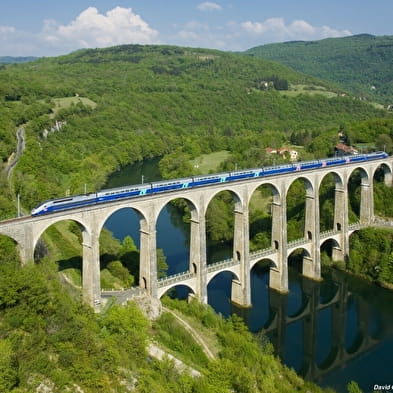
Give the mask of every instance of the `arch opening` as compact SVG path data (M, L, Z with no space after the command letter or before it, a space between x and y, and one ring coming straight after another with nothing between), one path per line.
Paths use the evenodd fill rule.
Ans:
M162 298L166 296L172 299L184 300L188 300L190 296L194 295L194 293L192 289L186 285L175 285L166 291L161 297Z
M327 240L323 242L320 248L320 252L321 266L331 266L337 262L341 262L338 256L341 254L340 250L341 252L340 246L335 239L327 239Z
M236 209L240 210L240 201L237 195L231 191L224 190L218 193L211 199L207 207L206 214L206 233L207 255L207 263L208 265L234 256L236 259L237 255L234 251L235 211Z
M393 208L390 202L393 198L392 175L390 168L386 165L382 164L375 170L373 178L373 184L374 214L379 217L393 217Z
M194 204L186 198L177 198L171 200L163 206L158 216L156 224L156 234L157 248L161 258L165 258L167 267L164 276L168 276L179 273L189 271L195 271L198 269L200 246L199 248L200 237L197 210Z
M217 313L221 313L225 317L229 317L233 313L236 308L231 302L232 288L232 280L239 280L234 273L230 271L222 271L213 277L208 283L207 287L208 299L208 303Z
M146 277L140 278L145 274L141 274L140 253L141 238L140 237L140 230L143 224L144 220L143 216L137 210L130 208L122 208L112 213L106 220L100 233L99 239L100 245L100 281L102 290L111 289L120 289L129 288L135 286L147 287Z
M61 220L47 227L36 242L34 250L34 263L44 263L46 259L52 260L56 262L58 266L58 270L66 279L64 280L74 287L82 288L82 273L83 253L82 246L85 229L77 222L73 220Z
M366 172L363 168L357 168L353 170L348 180L348 219L350 224L359 222L363 219L367 219L368 212L366 208L367 204L368 195L366 194L368 186L370 181Z
M278 221L279 223L279 219L280 198L278 190L271 184L263 184L253 191L249 204L249 229L250 251L255 251L272 247L278 249L280 235Z
M303 238L307 236L307 231L311 230L312 224L310 220L312 211L310 203L312 201L313 187L309 180L304 178L299 178L293 181L288 190L286 198L287 208L287 238L288 242Z
M341 218L335 212L337 203L336 199L341 196L340 191L342 188L342 182L339 176L335 173L328 173L322 180L319 187L319 203L320 225L320 232L328 231L331 230L341 228Z

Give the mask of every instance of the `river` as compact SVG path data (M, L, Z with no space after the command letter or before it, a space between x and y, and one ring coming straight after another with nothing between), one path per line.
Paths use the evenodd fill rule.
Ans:
M322 386L331 387L340 393L347 392L346 385L354 379L365 393L373 390L374 385L393 385L393 320L392 316L393 292L375 286L347 274L329 269L323 271L323 281L319 283L306 279L293 268L289 268L289 294L281 295L268 288L268 270L261 265L251 271L252 308L246 309L237 308L230 301L231 282L232 277L231 273L221 273L208 284L208 303L219 313L225 316L235 313L243 317L250 330L259 337L259 333L264 333L274 345L275 351L288 366L293 368L302 376ZM168 275L187 270L189 261L188 236L188 228L180 225L181 219L175 209L167 206L160 214L157 224L157 246L163 249L169 267ZM111 187L160 180L160 175L157 166L159 160L152 160L127 167L111 176L106 186ZM133 239L139 248L139 224L136 214L127 208L112 215L105 225L120 241L129 234ZM230 250L224 249L215 252L220 252L222 257L230 256ZM184 296L187 292L184 288L177 293Z

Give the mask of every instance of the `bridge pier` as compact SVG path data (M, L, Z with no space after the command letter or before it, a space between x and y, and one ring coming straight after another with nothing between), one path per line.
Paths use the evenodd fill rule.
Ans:
M156 236L155 222L151 217L148 220L141 220L140 239L140 271L139 286L144 289L147 289L148 294L153 297L157 297L157 261Z
M335 196L335 200L334 207L335 205L334 216L334 230L340 231L340 248L336 248L333 252L333 260L340 260L345 261L349 254L349 236L347 235L348 231L348 213L349 209L348 204L348 180L346 174L340 182L336 178Z
M317 186L318 182L316 178L314 181L314 188L309 183L306 196L305 217L305 222L304 237L311 241L311 253L310 257L306 256L303 258L302 275L313 280L321 281L320 245L320 223L319 200L319 194Z
M249 215L248 206L243 205L240 209L235 209L234 235L233 254L233 259L239 262L240 266L240 275L239 280L232 280L232 302L244 307L251 307L250 261L249 254Z
M278 266L274 266L270 268L269 277L269 287L281 293L287 293L288 291L287 241L287 232L283 229L287 227L286 206L286 202L284 184L282 184L281 198L275 189L273 189L273 201L271 206L272 216L272 233L271 238L272 244L272 248L278 252Z
M208 300L207 292L206 271L207 266L206 253L206 225L205 216L202 211L197 218L191 218L190 254L189 260L190 264L189 271L197 274L197 280L196 295L202 303L207 304Z
M99 240L99 235L96 230L92 230L89 233L85 228L82 233L83 240L82 247L83 258L82 267L82 276L83 298L84 302L95 308L99 307L101 295L100 278L100 263Z
M369 176L367 179L362 179L361 188L360 216L360 223L363 224L368 225L372 222L373 212L373 186L372 177L370 180ZM368 183L365 182L368 181Z

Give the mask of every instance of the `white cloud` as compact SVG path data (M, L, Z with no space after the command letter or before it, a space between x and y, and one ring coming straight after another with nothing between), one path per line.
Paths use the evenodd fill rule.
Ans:
M209 1L198 4L197 9L201 11L221 11L222 9L222 8L219 4L212 2L207 2Z
M247 21L240 24L241 28L245 32L251 35L263 38L267 38L272 41L299 40L313 40L331 37L338 37L351 35L351 32L347 30L340 30L334 29L328 26L314 26L303 20L296 20L289 24L286 24L284 18L269 18L262 22L255 22Z
M0 34L2 39L3 37L3 36L10 33L14 33L15 32L15 28L11 26L0 26Z
M89 47L102 47L130 43L148 44L153 42L158 35L158 32L150 27L140 16L134 13L131 8L125 8L117 7L109 11L105 14L100 14L96 7L89 7L80 14L77 18L67 25L57 25L55 21L50 20L46 20L42 35L44 40L53 45L62 45L73 46L74 48Z

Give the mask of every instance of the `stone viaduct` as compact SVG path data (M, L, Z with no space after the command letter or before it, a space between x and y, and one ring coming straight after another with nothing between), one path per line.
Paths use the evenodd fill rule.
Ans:
M207 285L214 276L223 271L231 271L235 277L232 284L232 301L244 306L251 306L250 271L257 262L263 259L270 260L269 284L272 289L284 293L288 291L288 257L297 247L305 250L302 271L303 275L314 280L321 280L320 251L321 245L328 240L334 241L333 256L334 260L345 260L349 252L349 236L354 230L374 224L373 178L378 168L384 171L385 184L392 186L393 156L386 159L353 163L261 178L255 178L229 183L222 183L191 189L184 189L134 198L120 200L33 217L25 217L0 222L0 233L13 239L19 247L22 263L33 261L35 248L39 239L46 229L57 222L64 220L73 220L80 226L82 233L83 264L82 271L83 298L91 306L97 305L101 299L99 235L107 220L117 209L132 208L138 213L140 224L140 278L139 287L144 288L151 296L159 298L168 290L177 285L186 285L203 302L207 303ZM156 222L161 211L172 199L183 198L188 201L191 211L191 226L189 268L188 272L158 280L157 275L156 250ZM220 192L225 190L230 191L235 199L233 255L232 259L211 265L207 265L206 250L206 211L210 201ZM271 245L269 249L251 253L249 249L249 204L254 191L262 185L269 185L272 190L271 212L272 216ZM306 189L306 200L304 236L295 242L287 243L287 216L286 201L289 188L296 179L303 179ZM331 173L335 179L334 216L334 226L330 232L320 233L319 189L324 178ZM349 225L348 214L348 180L356 169L361 173L361 197L359 223L355 226Z

